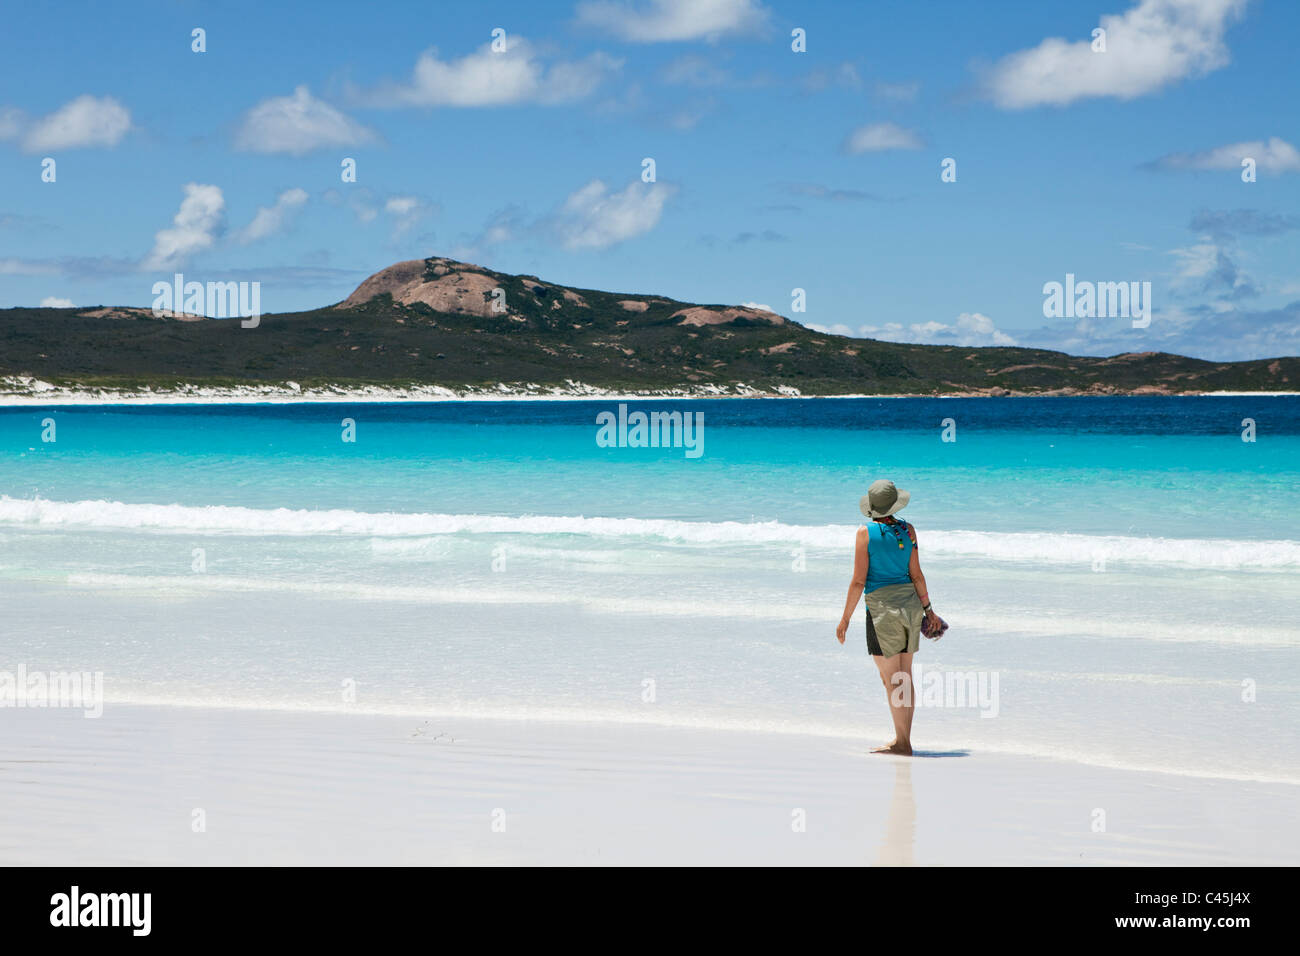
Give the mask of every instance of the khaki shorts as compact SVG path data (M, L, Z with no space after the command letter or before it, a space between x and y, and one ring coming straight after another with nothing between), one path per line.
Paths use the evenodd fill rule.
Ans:
M866 620L867 642L869 653L874 656L892 657L903 652L915 653L919 648L923 615L920 602L912 583L882 586L866 594L863 598L867 608Z

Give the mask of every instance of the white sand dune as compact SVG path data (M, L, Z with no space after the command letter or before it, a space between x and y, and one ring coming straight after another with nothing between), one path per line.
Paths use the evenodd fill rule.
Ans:
M644 726L393 717L110 704L98 721L69 710L0 709L0 863L8 865L277 864L941 864L1294 864L1297 857L1294 786L1140 773L1043 759L951 750L908 759L867 755L873 741ZM1105 813L1105 832L1093 832L1099 810ZM196 810L204 814L205 830L193 829Z

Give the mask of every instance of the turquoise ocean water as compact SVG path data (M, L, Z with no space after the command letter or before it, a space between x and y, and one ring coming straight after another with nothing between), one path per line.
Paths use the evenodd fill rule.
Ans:
M703 413L703 455L693 459L681 448L601 447L595 418L618 401L0 408L0 669L103 670L107 700L403 713L419 719L450 715L585 719L828 734L875 743L890 737L889 713L865 647L861 610L842 649L833 637L849 578L858 499L878 476L909 490L933 601L953 629L917 657L933 673L996 679L996 706L924 706L917 716L917 744L1016 753L1175 773L1300 783L1300 398L1228 396L1175 398L632 401L631 410ZM355 442L343 441L345 418L355 422ZM1242 441L1245 420L1254 421L1256 441Z

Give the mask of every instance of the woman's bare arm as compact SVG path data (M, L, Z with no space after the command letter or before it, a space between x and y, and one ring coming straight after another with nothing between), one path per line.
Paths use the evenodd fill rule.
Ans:
M853 577L849 586L844 612L836 631L836 636L840 643L844 643L848 625L864 590L869 568L868 535L868 528L860 528L857 533L855 544Z
M919 547L913 547L909 563L909 576L924 609L930 602L927 583L921 568L919 560ZM926 615L931 615L934 613L931 609Z

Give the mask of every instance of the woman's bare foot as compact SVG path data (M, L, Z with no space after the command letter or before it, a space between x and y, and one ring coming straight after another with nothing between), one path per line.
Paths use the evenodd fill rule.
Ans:
M873 749L872 753L890 754L912 756L912 750L909 744L901 744L896 740L885 746Z

